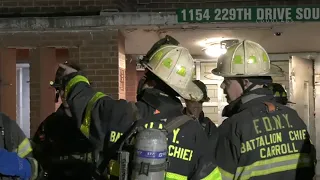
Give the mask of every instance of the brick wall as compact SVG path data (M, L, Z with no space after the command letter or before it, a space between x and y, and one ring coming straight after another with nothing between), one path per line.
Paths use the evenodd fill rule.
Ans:
M277 1L273 0L249 0L245 1L233 0L228 0L224 1L218 0L207 1L203 0L4 0L0 2L0 14L11 14L15 13L17 14L22 13L29 14L42 12L49 13L78 12L96 14L101 10L106 9L117 9L120 11L130 12L137 11L149 11L158 12L175 11L176 8L194 8L233 7L263 6L270 6L282 5L286 6L293 5L304 5L319 4L314 0L281 0Z
M144 76L145 72L143 71L137 71L137 73L136 80L138 86L138 84L140 79Z
M109 31L105 32L84 33L71 35L74 43L78 42L80 44L78 48L73 48L69 49L70 60L78 62L84 69L85 74L91 82L92 85L96 90L101 91L116 99L118 98L118 82L119 74L118 69L119 63L118 42L121 38L118 33L118 31Z
M136 95L137 83L136 78L137 74L136 67L136 61L129 58L127 58L126 65L126 100L131 101L136 101Z
M118 98L121 99L126 99L126 63L125 46L125 37L119 32L117 37L118 41L118 64L119 69L118 74L119 72L118 81Z
M55 110L54 102L53 100L54 90L50 89L49 82L54 76L54 67L48 65L53 62L58 64L57 58L57 54L49 48L45 48L49 46L66 47L70 47L69 52L70 59L76 61L85 68L85 73L88 77L94 88L107 94L114 98L118 98L119 56L119 42L124 40L119 34L118 30L109 30L111 31L92 32L64 33L60 32L54 33L34 33L0 34L0 37L3 47L14 47L25 48L33 47L37 49L31 49L28 62L30 62L30 109L31 129L31 134L32 136L39 124L49 113L49 109L43 112L44 107L40 107L47 102L52 103L52 109L50 113ZM39 70L44 67L48 69L44 72ZM51 71L48 67L51 67Z

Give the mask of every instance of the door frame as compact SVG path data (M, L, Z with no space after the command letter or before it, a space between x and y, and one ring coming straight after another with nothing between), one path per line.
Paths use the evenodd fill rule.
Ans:
M309 110L308 117L309 117L306 122L304 123L307 125L307 129L310 134L311 137L310 137L312 141L316 141L316 117L314 113L315 113L316 107L315 87L315 57L309 56L308 58L299 56L295 56L297 57L305 59L312 61L312 81L307 83L309 83L308 89L310 87L314 88L312 89L312 93L313 91L311 98L309 95L310 100L308 101L313 103L313 109L310 109L310 103L308 103ZM293 55L289 57L289 86L290 100L293 96L293 77L295 77L294 71L293 73L292 70L292 57L296 55ZM312 121L311 123L309 118L312 117L313 115L313 123ZM293 108L294 105L291 105L289 106ZM304 84L305 86L305 82L304 80Z

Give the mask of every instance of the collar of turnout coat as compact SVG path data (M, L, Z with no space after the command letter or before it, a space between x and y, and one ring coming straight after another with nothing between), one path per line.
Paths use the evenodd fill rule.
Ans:
M225 117L230 117L235 114L244 109L248 108L253 103L257 103L267 101L273 101L273 96L272 91L266 88L260 88L251 91L240 97L234 101L233 101L223 109L222 116Z

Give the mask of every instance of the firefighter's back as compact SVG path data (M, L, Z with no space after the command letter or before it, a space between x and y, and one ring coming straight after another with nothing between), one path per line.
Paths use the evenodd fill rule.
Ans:
M208 144L208 140L206 135L198 121L194 120L190 116L190 120L183 125L175 129L167 135L168 140L167 141L168 145L167 152L169 164L167 171L166 177L174 179L178 177L184 179L191 177L198 164L201 155L205 154L205 150L204 147ZM166 122L160 119L156 120L154 117L152 121L146 120L144 124L145 128L163 129L165 124L179 115L172 117L168 117Z
M91 157L92 147L90 143L81 133L77 128L76 130L74 123L69 117L58 111L58 112L51 114L39 127L38 131L33 139L35 146L36 151L35 152L36 156L47 173L47 179L76 179L78 178L91 179L92 167Z
M200 179L208 176L214 169L211 158L213 154L209 152L210 149L202 148L210 143L199 122L190 117L189 121L177 128L176 128L167 136L168 140L168 155L169 165L166 171L166 178L171 179L187 179L193 176ZM151 89L143 95L146 97L141 99L144 99L136 103L138 111L142 118L139 121L139 126L142 126L146 128L159 129L165 129L165 124L177 117L182 115L182 105L179 100L167 96L159 90ZM124 118L112 121L111 129L109 139L109 147L111 147L130 129L133 119ZM117 167L109 167L111 174L116 178L118 176L117 172L112 172ZM113 163L108 164L115 165L116 156L113 155ZM197 173L197 168L203 172L199 177ZM203 168L206 164L207 166Z
M233 129L238 136L230 138L239 138L240 142L240 147L238 147L240 156L234 179L248 179L267 180L271 179L275 180L286 179L312 179L314 172L314 162L312 156L313 146L310 141L308 132L305 124L294 110L286 106L274 102L265 104L260 102L229 118L222 129L226 130L226 126L237 127Z

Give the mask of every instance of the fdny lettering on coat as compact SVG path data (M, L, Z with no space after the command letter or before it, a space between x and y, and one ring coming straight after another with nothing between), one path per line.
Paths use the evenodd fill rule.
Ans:
M178 129L174 129L172 133L173 135L172 139L171 140L167 139L172 142L171 143L168 148L168 154L171 158L172 157L186 161L191 161L192 159L193 154L193 150L186 148L185 148L180 145L179 144L179 136L180 128L176 128ZM113 131L110 132L110 137L109 141L113 143L117 142L117 141L123 134L124 133ZM157 123L151 122L146 124L145 123L145 128L149 128L162 129L163 127L164 126L160 123Z
M267 117L262 117L261 119L257 119L253 120L253 122L254 128L257 134L262 134L260 133L275 131L280 130L286 128L293 128L293 126L289 123L288 114L280 114L282 115L271 116L271 118L266 116ZM262 128L261 126L262 124Z
M266 117L262 117L261 119L256 119L252 120L254 129L257 135L254 139L246 140L241 143L241 154L243 154L254 151L258 151L261 159L269 158L277 156L285 155L289 154L298 153L299 151L297 143L302 143L307 140L308 140L307 133L306 129L296 129L291 125L289 119L288 114L283 114L279 115ZM294 128L295 130L291 130Z

